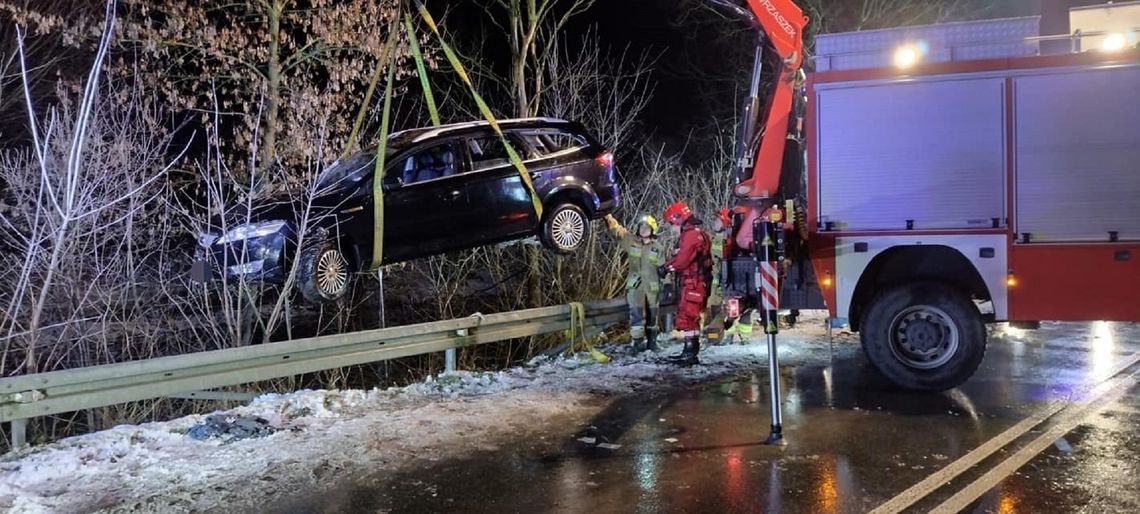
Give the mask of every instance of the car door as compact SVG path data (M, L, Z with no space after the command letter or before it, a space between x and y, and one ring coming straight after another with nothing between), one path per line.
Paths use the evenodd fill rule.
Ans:
M533 233L537 221L530 195L517 169L510 159L502 140L498 135L489 131L464 138L463 142L469 163L471 179L468 183L469 201L478 214L473 218L479 238L486 243L495 242ZM519 142L512 140L511 144L517 149L522 150Z
M401 157L386 171L384 196L385 212L385 262L391 262L440 253L469 246L474 237L468 227L468 221L473 215L466 186L467 178L455 140L426 146Z

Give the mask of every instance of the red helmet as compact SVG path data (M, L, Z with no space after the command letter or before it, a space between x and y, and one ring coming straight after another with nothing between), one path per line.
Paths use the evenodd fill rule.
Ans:
M731 212L729 208L722 208L718 213L719 218L722 223L724 227L732 227Z
M671 205L665 210L664 215L666 222L675 225L681 225L693 215L691 209L682 201L677 201Z

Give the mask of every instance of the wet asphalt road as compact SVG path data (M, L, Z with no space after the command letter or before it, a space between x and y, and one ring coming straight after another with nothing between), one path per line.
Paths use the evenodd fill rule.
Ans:
M1140 325L1095 323L1046 325L1035 332L998 328L992 336L987 356L978 374L960 389L936 395L899 392L882 381L850 347L827 358L783 364L786 445L775 447L763 444L769 427L766 369L667 394L615 399L586 426L569 427L542 440L517 440L502 450L345 485L332 495L291 500L283 510L294 512L440 512L598 513L607 512L869 512L889 501L918 513L949 506L963 512L1140 512L1140 388L1127 379L1140 365L1127 366L1140 356ZM900 494L914 492L929 475L958 466L963 470L918 492L914 502L899 503ZM993 453L970 466L962 456L990 447ZM578 441L583 437L620 446L606 448ZM1020 454L1030 460L1021 467L1005 462ZM1116 395L1099 396L1111 378ZM1032 451L1035 438L1050 445L1042 452ZM995 444L1005 434L1012 438L1008 445ZM978 493L964 496L968 484ZM1039 416L1041 424L1025 422ZM1051 430L1064 437L1047 437Z

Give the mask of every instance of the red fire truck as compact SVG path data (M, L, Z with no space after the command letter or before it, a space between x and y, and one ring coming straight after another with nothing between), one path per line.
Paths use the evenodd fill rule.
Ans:
M980 21L819 36L809 76L801 73L803 14L790 0L717 0L756 24L759 36L752 91L744 109L737 174L735 232L738 251L722 270L731 308L783 309L826 308L835 321L859 332L867 359L895 385L918 390L944 390L966 382L982 361L988 336L984 323L1058 321L1140 321L1140 60L1136 31L1106 33L1086 28L1083 35L1064 37L1063 54L1044 51L1056 37L1040 37L1038 17ZM774 262L779 275L779 306L765 298L765 272ZM1095 48L1081 48L1083 37L1101 42ZM763 82L773 82L772 91L761 92Z

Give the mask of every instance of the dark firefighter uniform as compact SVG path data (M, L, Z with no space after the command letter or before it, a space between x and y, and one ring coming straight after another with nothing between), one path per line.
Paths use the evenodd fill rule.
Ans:
M725 293L721 279L722 262L731 257L733 240L730 236L732 230L731 211L725 207L718 214L719 229L715 224L712 236L711 252L713 261L713 278L705 321L705 334L710 343L716 343L719 338L724 343L731 343L738 338L742 345L751 342L753 313L751 309L736 313L736 317L732 317L724 309Z
M724 300L724 293L721 281L721 273L722 263L726 255L726 244L728 240L728 233L731 227L731 219L728 209L723 209L718 213L718 217L714 223L710 248L712 277L708 297L707 308L704 314L704 329L705 337L710 344L720 343L723 338L725 330L725 321L723 308Z
M607 222L612 230L619 236L628 259L628 269L625 283L627 302L629 306L630 334L634 346L639 350L644 342L649 350L657 350L657 338L659 331L657 321L658 303L661 290L661 281L657 270L664 260L657 236L657 221L651 216L642 216L639 220L634 232L628 231L611 217L607 217ZM649 236L643 238L642 229L647 229Z

